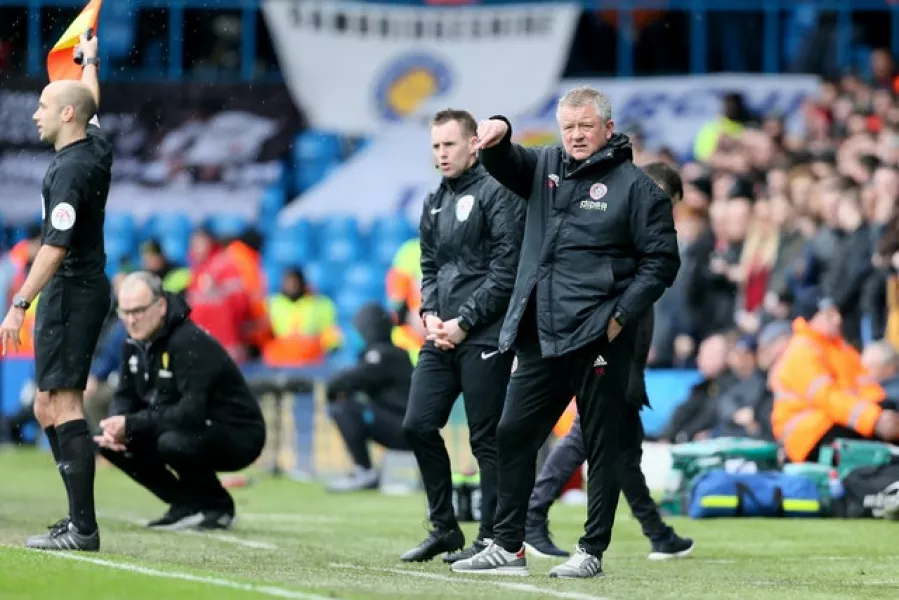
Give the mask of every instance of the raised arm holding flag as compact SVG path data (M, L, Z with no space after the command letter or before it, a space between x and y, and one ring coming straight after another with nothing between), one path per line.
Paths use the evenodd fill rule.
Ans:
M35 375L38 391L34 405L35 415L44 430L68 495L68 515L50 527L47 533L30 537L25 546L36 549L98 551L100 543L94 503L94 447L83 411L83 394L100 331L109 309L111 290L105 274L106 261L103 231L105 208L110 185L113 156L112 143L94 124L99 102L98 63L98 41L88 30L95 25L101 1L95 0L83 11L50 53L48 64L51 82L44 89L33 117L42 142L52 146L56 153L44 178L41 191L42 225L41 247L0 328L3 353L16 348L26 312L40 293L35 322ZM81 65L74 64L75 50L81 53Z

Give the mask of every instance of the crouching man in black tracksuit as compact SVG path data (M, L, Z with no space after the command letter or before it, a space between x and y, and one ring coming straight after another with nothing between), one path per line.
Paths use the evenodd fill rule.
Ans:
M390 339L394 323L387 311L378 304L370 304L363 307L354 317L353 325L365 343L359 364L339 372L327 383L327 396L329 403L329 412L341 435L353 460L355 468L352 474L331 484L328 491L339 492L376 488L379 481L379 474L372 466L367 444L370 439L387 448L397 450L410 450L402 425L408 401L413 366L408 352L395 346ZM365 394L367 402L362 403L356 394Z
M568 557L570 553L557 547L553 542L548 529L548 511L566 483L587 458L580 418L576 418L567 435L556 443L540 470L529 502L525 542L529 552L540 557L557 556ZM645 536L650 540L652 548L649 558L655 560L687 556L692 552L694 545L692 539L679 537L671 527L665 524L650 494L641 468L642 446L634 443L616 464L619 470L619 479L622 491L635 517L639 521ZM653 311L649 309L638 323L635 346L627 392L631 404L649 406L645 383L645 370L652 342L654 322ZM676 170L663 163L653 163L642 168L676 204L683 196L682 180ZM642 421L639 425L642 435Z
M122 356L119 384L113 399L109 417L100 423L103 432L95 440L105 458L170 506L165 515L149 523L149 527L176 529L191 527L218 529L231 527L235 513L234 501L217 478L216 472L237 471L248 466L259 457L265 442L265 427L260 409L237 366L220 344L188 319L190 309L180 297L163 292L160 278L146 272L135 272L123 279L118 296L118 312L129 334Z
M574 394L582 427L588 463L588 519L577 551L567 562L550 570L551 577L594 577L602 574L601 559L609 544L620 492L619 464L641 440L639 405L627 395L638 323L675 278L680 262L670 199L633 161L628 137L614 133L610 102L603 94L586 86L569 91L560 99L557 114L564 147L524 148L511 142L511 125L501 116L482 122L478 130L484 166L502 183L527 201L527 220L515 288L500 338L501 351L515 345L518 366L512 375L505 408L498 429L498 501L493 544L473 558L453 564L453 571L527 573L524 543L528 500L534 485L536 453Z
M479 466L482 498L480 530L474 544L464 551L446 556L447 563L470 556L484 548L492 536L496 497L496 429L503 408L513 356L498 349L498 336L513 287L523 229L524 205L488 174L476 160L476 122L468 112L453 110L440 111L432 121L431 136L433 155L444 179L424 204L420 227L422 285L422 317L429 334L413 374L409 402L403 426L416 456L428 499L433 531L421 544L402 555L403 561L423 561L464 547L465 541L453 510L450 459L439 431L446 424L455 401L462 392L469 428L471 448Z

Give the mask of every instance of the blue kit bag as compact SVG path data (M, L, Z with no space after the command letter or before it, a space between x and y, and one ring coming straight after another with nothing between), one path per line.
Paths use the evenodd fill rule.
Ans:
M702 475L695 480L692 490L689 511L690 518L740 517L820 517L822 510L819 489L814 481L804 477L776 472L744 473L733 473L722 470L713 470Z

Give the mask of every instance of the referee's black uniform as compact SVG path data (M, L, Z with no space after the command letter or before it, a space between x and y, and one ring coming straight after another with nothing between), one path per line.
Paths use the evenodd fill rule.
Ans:
M35 377L38 390L47 392L66 389L81 390L85 388L100 332L111 303L111 288L105 273L106 260L103 229L106 203L110 185L113 151L111 143L99 128L90 125L87 137L60 149L49 167L42 184L42 244L66 248L67 252L61 265L39 296L35 325Z
M65 410L54 395L56 391L80 392L85 389L92 360L103 324L111 305L111 288L105 273L106 260L103 231L106 203L110 185L113 156L112 144L98 127L89 124L86 137L59 148L45 176L42 186L42 245L66 249L60 265L37 298L35 329L35 377L38 391L49 394L49 404L40 411ZM65 483L69 502L69 515L50 528L48 533L31 537L26 542L27 547L48 550L99 550L99 538L94 502L94 480L95 460L94 447L86 421L82 418L60 423L58 415L48 423L44 414L42 420L57 465ZM76 407L65 407L70 413Z
M501 416L514 354L499 351L498 337L513 288L524 224L524 205L476 163L455 179L444 179L437 190L426 200L421 220L422 314L435 313L443 322L457 317L468 330L465 340L453 350L440 350L430 341L423 346L412 379L409 402L403 426L418 462L428 499L434 531L421 544L403 555L403 561L426 560L464 546L464 538L453 511L450 460L439 430L446 425L455 399L462 393L468 422L471 447L480 469L481 519L478 539L467 551L446 557L448 562L472 555L484 547L483 540L492 538L496 496L496 428Z

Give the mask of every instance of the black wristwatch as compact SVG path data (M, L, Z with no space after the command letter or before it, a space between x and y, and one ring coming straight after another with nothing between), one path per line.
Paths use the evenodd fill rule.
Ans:
M462 318L460 316L457 321L460 329L467 333L470 329L470 324Z
M620 327L624 328L626 324L626 319L624 315L620 311L616 311L612 317L618 324Z
M87 58L83 59L82 66L82 70L85 66L90 65L95 65L98 69L100 63L99 58L95 57L89 57L91 58Z
M20 295L15 295L12 301L12 307L19 308L26 311L30 308L31 304L27 299Z

